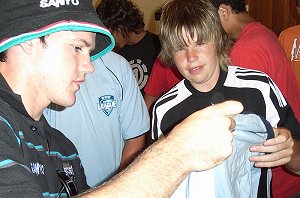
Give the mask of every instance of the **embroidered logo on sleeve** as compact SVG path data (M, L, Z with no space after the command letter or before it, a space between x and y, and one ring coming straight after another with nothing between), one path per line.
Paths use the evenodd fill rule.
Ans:
M64 172L68 173L66 174L68 175L74 179L75 178L75 174L73 168L73 166L68 162L64 162L63 165Z
M45 173L45 165L38 163L30 163L32 173L33 173L37 175L44 175Z
M108 116L112 113L113 109L117 107L116 102L114 98L114 96L108 95L104 95L99 98L98 110L101 110Z

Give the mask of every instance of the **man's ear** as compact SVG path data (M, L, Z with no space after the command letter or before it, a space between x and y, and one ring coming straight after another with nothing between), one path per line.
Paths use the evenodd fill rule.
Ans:
M227 5L223 4L221 4L218 9L218 13L219 15L221 20L226 20L230 18L231 11L231 7Z
M30 41L26 41L24 42L19 44L23 51L28 54L31 54L33 47L34 43L33 45L33 40L28 40Z

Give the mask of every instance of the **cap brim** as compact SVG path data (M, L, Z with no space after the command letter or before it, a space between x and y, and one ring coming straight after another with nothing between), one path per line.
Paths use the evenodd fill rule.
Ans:
M104 27L99 18L95 18L95 16L87 13L77 12L79 13L73 13L67 17L62 17L59 12L55 14L55 17L52 16L46 20L40 19L42 18L36 19L32 18L28 19L27 23L32 25L24 28L24 22L22 28L17 29L23 21L16 21L11 25L9 29L14 28L14 35L9 34L11 36L1 41L0 42L0 53L8 49L13 46L17 45L23 42L44 36L60 31L85 31L92 32L96 33L96 38L95 49L91 54L91 59L92 61L102 56L113 49L115 44L114 38L108 30ZM66 15L63 12L61 15ZM59 21L58 19L64 19Z

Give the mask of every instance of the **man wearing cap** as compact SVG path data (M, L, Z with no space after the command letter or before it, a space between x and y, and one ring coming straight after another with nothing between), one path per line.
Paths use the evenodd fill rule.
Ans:
M114 42L111 35L99 20L89 0L78 0L74 3L49 3L45 6L45 1L23 0L1 0L0 12L1 16L0 23L1 27L0 34L0 151L0 197L63 197L72 196L82 192L88 188L82 166L75 147L62 133L50 127L41 113L51 102L64 106L72 106L75 102L75 94L80 88L80 84L85 81L85 74L94 71L91 61L105 54L113 48ZM189 172L206 170L219 164L231 154L232 131L236 125L230 116L242 112L242 106L239 102L229 101L203 110L194 114L177 126L166 139L152 146L135 161L131 166L109 182L82 195L86 197L168 197L176 187ZM206 143L199 145L200 140Z
M1 178L0 194L9 197L30 197L45 196L52 196L60 190L62 186L56 171L63 171L71 177L76 177L76 185L79 192L88 188L81 163L74 145L60 133L51 128L42 116L42 111L51 101L66 106L72 106L75 101L75 92L80 89L80 84L84 82L86 73L95 70L90 61L90 52L92 60L99 57L112 49L114 45L111 34L104 28L96 15L91 13L92 9L89 1L80 1L80 5L64 5L44 7L42 3L27 1L2 1L0 11L3 17L1 22L2 28L0 34L1 63L0 70L1 74L0 78L1 134L1 151L7 151L0 156L0 168L4 174ZM12 183L17 185L11 187ZM27 187L31 187L30 192Z

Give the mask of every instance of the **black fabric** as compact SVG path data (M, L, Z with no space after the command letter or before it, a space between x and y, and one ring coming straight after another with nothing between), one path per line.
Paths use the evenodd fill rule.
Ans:
M13 92L9 86L1 73L0 74L0 97L7 103L12 107L15 109L16 109L22 114L28 117L30 117L26 110L24 106L20 101L21 101L21 96L16 94L12 94Z
M61 21L73 21L93 24L104 28L104 26L98 17L92 5L91 0L78 0L62 1L54 0L50 1L46 0L0 0L0 15L1 13L0 22L0 46L6 39L42 29L52 28L51 25ZM113 42L111 38L104 34L98 33L96 40L96 48L91 55L94 55L107 48ZM67 30L71 30L66 26L58 31ZM6 50L1 48L0 52ZM59 2L64 2L64 4L59 4ZM87 27L82 27L83 31ZM105 32L109 33L105 28ZM20 42L24 42L24 40L20 40ZM30 41L30 38L26 39ZM39 37L44 35L40 35Z

